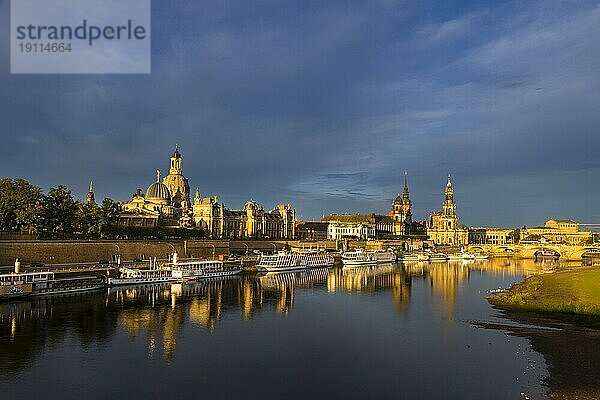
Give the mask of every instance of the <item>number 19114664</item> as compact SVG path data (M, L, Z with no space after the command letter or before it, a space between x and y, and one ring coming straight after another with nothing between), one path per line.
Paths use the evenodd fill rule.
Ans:
M41 53L45 52L50 53L63 53L72 51L71 47L71 43L19 43L19 48L22 53Z

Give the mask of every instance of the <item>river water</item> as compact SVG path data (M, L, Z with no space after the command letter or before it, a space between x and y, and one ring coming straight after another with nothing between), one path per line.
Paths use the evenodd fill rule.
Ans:
M117 288L86 294L34 298L20 302L0 303L0 385L3 399L55 398L68 399L175 398L326 399L495 399L544 398L549 390L558 390L567 384L554 374L557 366L546 361L555 359L532 345L536 335L562 335L562 331L511 319L488 304L483 297L491 289L507 287L525 277L548 270L548 266L525 260L497 259L478 262L426 264L390 264L374 267L319 269L289 274L245 275L238 278L191 283ZM592 381L589 391L597 388Z

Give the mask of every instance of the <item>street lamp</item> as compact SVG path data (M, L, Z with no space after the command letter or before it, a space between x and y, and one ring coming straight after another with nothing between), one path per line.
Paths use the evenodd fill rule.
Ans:
M274 249L274 255L277 251L277 248L275 243L271 243Z
M246 248L245 256L246 255L248 255L249 251L249 247L246 243L242 243Z
M215 257L215 253L216 249L214 244L211 243L210 245L211 245L213 250L212 253L212 258L214 261Z
M113 244L117 249L117 253L115 257L116 261L118 266L120 266L120 248L118 244Z

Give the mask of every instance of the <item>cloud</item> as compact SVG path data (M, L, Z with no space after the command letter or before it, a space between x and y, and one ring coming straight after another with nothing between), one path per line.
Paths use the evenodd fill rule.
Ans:
M438 46L458 39L474 32L478 22L485 16L486 12L482 11L471 12L453 19L446 20L438 23L433 23L418 27L412 40L419 46L425 47L432 46Z
M600 51L595 39L600 36L598 4L529 2L525 5L493 5L484 10L466 5L459 11L407 2L370 5L360 2L242 2L224 6L222 2L182 2L172 8L154 2L152 72L149 76L58 75L15 76L8 74L8 60L0 59L0 132L4 145L0 150L0 169L8 176L21 176L45 187L65 183L82 197L91 178L99 194L125 201L136 188L150 185L156 168L166 169L173 145L178 142L184 157L184 172L203 194L217 194L228 206L239 207L251 196L268 208L279 202L291 202L304 218L319 218L324 208L329 212L387 212L392 198L401 190L403 171L408 169L415 216L422 217L440 206L447 172L454 173L462 220L470 224L516 225L538 223L557 211L587 221L598 214L589 204L598 204L600 165L594 151L600 144L598 108L600 104ZM573 198L572 181L581 186L581 201ZM8 24L5 3L0 3L0 23ZM7 44L0 39L0 50L7 51Z

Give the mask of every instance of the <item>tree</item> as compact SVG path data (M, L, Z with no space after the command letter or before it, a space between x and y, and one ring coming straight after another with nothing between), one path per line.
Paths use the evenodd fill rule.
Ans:
M101 220L102 216L100 207L94 203L84 203L82 204L78 204L78 211L76 217L76 231L89 238L95 238L100 236L101 230Z
M56 188L51 188L48 192L43 201L43 207L44 227L50 232L70 233L74 231L77 218L78 204L74 199L69 190L64 185L60 185Z
M520 231L521 230L517 229L512 231L509 233L509 236L514 244L518 244L520 240Z
M0 229L5 230L35 230L39 220L39 216L43 195L40 188L31 184L27 181L23 179L17 179L13 180L6 178L0 180Z
M104 198L100 210L99 231L102 236L106 235L108 231L108 227L112 225L116 225L118 220L118 216L121 210L121 208L118 203L109 198Z

